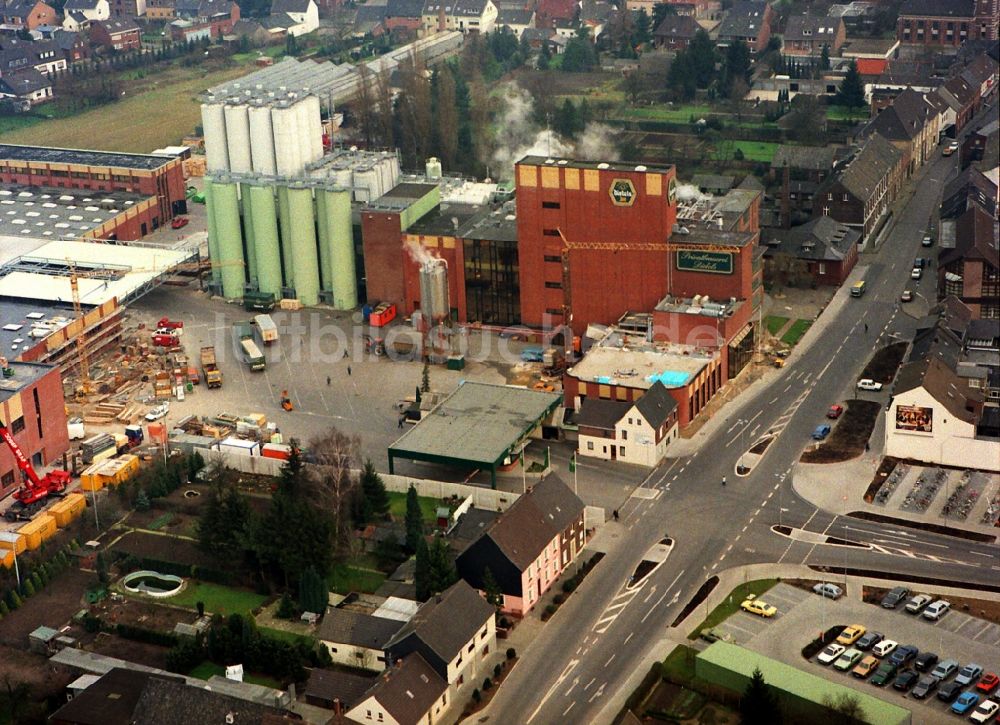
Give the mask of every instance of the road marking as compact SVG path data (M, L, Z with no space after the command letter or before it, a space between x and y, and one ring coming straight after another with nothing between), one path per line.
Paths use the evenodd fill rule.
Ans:
M603 683L594 694L588 701L588 703L592 703L596 699L602 695L603 695L604 688L607 683Z
M780 396L778 396L771 400L769 404L773 405L773 404L777 402Z
M577 703L573 702L563 711L562 716L565 717L575 705Z
M741 533L745 533L747 529L749 524L747 525L746 525L742 528Z
M538 706L527 720L526 725L534 719L550 697L580 661L578 660L571 660L555 682L542 699Z
M605 668L607 668L614 659L616 656L616 654L612 654L610 658L605 662L604 667Z
M624 645L626 643L633 637L634 633L635 632L631 632L626 638L623 642Z
M995 558L993 555L982 552L975 551L971 551L968 553L975 555L987 558Z
M585 691L596 681L596 677L594 677L587 684L583 689Z

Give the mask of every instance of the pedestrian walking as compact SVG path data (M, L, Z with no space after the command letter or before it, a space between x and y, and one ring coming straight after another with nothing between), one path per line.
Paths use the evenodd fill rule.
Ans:
M868 326L866 322L864 325L864 331L867 335L868 331Z
M343 353L343 359L347 359L348 355L348 352L346 348Z
M402 430L404 422L404 417L400 416L398 420L398 428Z
M326 377L326 382L327 386L330 386L331 384L331 377L329 376Z
M347 367L347 372L350 377L352 373L351 367L349 364Z
M619 519L619 513L617 509L616 509L614 510L613 511L613 519L616 521L620 520Z
M722 479L722 486L725 487L727 482L726 476L723 476Z

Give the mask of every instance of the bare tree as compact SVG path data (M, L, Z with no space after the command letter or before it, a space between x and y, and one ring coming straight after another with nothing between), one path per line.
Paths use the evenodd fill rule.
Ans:
M459 121L456 103L456 87L454 77L449 68L441 68L438 72L436 119L435 129L438 140L438 150L441 157L442 164L445 169L454 168L457 157L459 126Z
M867 722L864 710L861 705L860 698L856 694L844 692L834 696L824 696L823 705L832 711L829 722L836 724L851 725Z
M335 428L331 428L325 433L319 434L311 439L308 447L313 457L314 467L308 483L312 497L318 507L329 514L334 530L335 543L339 547L350 539L351 523L350 508L355 490L359 485L357 477L351 471L359 466L360 454L360 436L343 433Z
M366 64L362 63L358 65L359 75L358 87L353 100L354 111L358 120L358 124L366 145L370 147L375 143L378 127L377 114L375 106L375 80L373 74Z
M432 135L433 126L430 85L424 65L412 55L400 63L399 72L401 91L396 107L400 122L401 137L398 141L403 150L404 158L413 167L427 156L427 147Z

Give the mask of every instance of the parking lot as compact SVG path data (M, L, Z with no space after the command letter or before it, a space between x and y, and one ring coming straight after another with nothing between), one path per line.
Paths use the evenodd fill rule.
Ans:
M932 696L922 702L889 687L880 688L812 660L808 662L801 657L801 649L822 631L836 625L860 624L902 644L913 644L922 651L931 650L941 659L954 658L964 665L973 661L989 672L1000 671L1000 626L954 610L948 612L936 623L905 612L901 606L895 611L860 602L860 591L849 590L848 595L836 601L826 599L789 585L780 583L761 597L779 610L773 618L765 619L739 611L715 629L731 635L738 644L813 674L908 708L913 712L913 723L938 724L945 718L954 717L948 710L949 706Z

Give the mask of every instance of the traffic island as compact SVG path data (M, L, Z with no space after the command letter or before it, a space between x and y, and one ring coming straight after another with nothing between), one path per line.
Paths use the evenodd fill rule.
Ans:
M845 410L829 437L803 453L800 459L801 463L839 463L855 458L865 452L866 446L874 428L881 410L881 404L876 401L854 399L847 402Z

